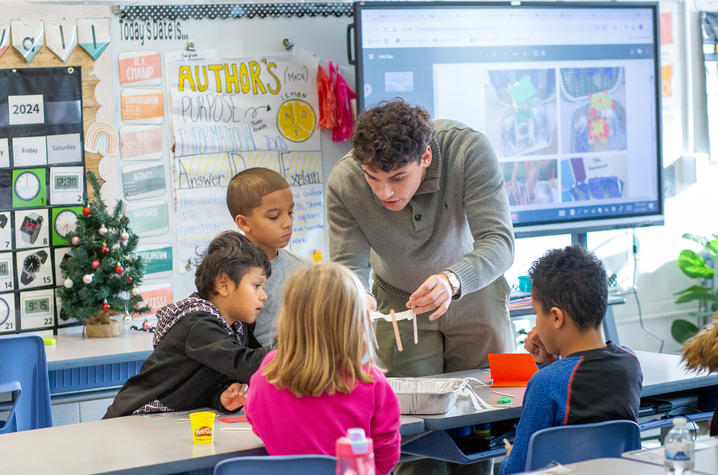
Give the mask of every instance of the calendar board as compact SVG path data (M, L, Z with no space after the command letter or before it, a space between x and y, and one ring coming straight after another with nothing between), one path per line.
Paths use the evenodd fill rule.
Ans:
M0 69L0 177L0 334L57 327L60 322L54 288L65 280L59 271L58 256L64 256L69 248L65 237L74 227L78 213L83 202L85 165L83 146L83 124L81 72L79 65L62 67L20 68Z

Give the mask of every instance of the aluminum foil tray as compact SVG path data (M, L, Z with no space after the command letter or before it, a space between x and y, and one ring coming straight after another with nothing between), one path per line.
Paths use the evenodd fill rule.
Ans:
M401 414L439 414L444 413L454 406L460 393L466 388L468 382L464 379L454 378L386 378L390 385L397 396L401 407Z

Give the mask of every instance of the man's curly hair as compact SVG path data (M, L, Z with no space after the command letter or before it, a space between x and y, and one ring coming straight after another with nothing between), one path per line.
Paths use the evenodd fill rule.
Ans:
M411 106L401 99L396 99L391 101L384 101L360 115L352 135L353 155L361 164L373 169L388 172L394 170L412 162L419 162L434 136L434 129L429 113L420 106Z

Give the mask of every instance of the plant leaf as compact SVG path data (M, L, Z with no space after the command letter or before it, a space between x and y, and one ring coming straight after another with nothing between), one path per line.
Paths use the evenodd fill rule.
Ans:
M672 323L671 330L671 334L675 340L679 343L683 343L689 338L695 335L699 331L698 327L694 324L686 320L681 319L677 319Z
M693 234L689 233L686 233L681 236L685 239L687 239L693 241L701 245L701 246L705 246L707 244L708 240L707 238Z
M694 300L698 300L714 302L718 303L718 297L713 293L712 289L699 286L696 285L675 294L676 295L681 295L676 299L675 303L683 303Z
M688 277L705 279L713 277L715 271L705 265L703 258L697 253L688 249L681 250L681 252L677 261L679 267Z
M711 257L714 261L718 260L718 238L706 243L705 247Z

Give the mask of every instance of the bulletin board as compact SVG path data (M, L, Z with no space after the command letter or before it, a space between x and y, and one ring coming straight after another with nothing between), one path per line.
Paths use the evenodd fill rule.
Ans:
M85 131L95 120L101 107L98 97L103 97L103 87L98 87L110 61L97 61L77 40L90 32L97 16L108 20L109 8L104 6L81 7L46 5L28 5L19 3L3 5L3 20L0 24L0 334L56 328L77 323L62 310L54 289L64 281L59 265L70 246L64 236L71 230L84 202L85 171L97 167L99 155L85 152Z
M348 142L333 143L329 132L317 130L293 143L282 141L244 147L209 149L206 141L186 142L178 135L180 114L176 111L177 82L181 80L176 65L233 66L240 70L243 66L277 64L279 69L288 56L293 65L338 63L342 74L352 86L354 77L353 68L346 64L346 29L351 20L351 3L298 3L290 4L125 5L114 10L111 22L115 115L113 125L119 138L118 154L103 157L99 170L105 182L102 193L106 199L113 196L126 200L132 229L140 236L139 251L147 267L141 291L146 303L155 308L185 297L194 291L194 259L209 242L209 236L236 227L224 203L227 182L238 171L253 166L264 166L282 173L290 183L295 199L295 236L287 249L310 259L317 257L329 259L324 206L325 183L332 168L349 149ZM305 97L291 97L287 94L279 103L266 103L272 114L288 100L298 107ZM257 130L274 125L268 120L247 125ZM315 81L315 72L307 65L306 85ZM201 148L197 154L187 152L187 147ZM303 76L303 72L295 71L294 79ZM291 56L304 58L293 62Z

